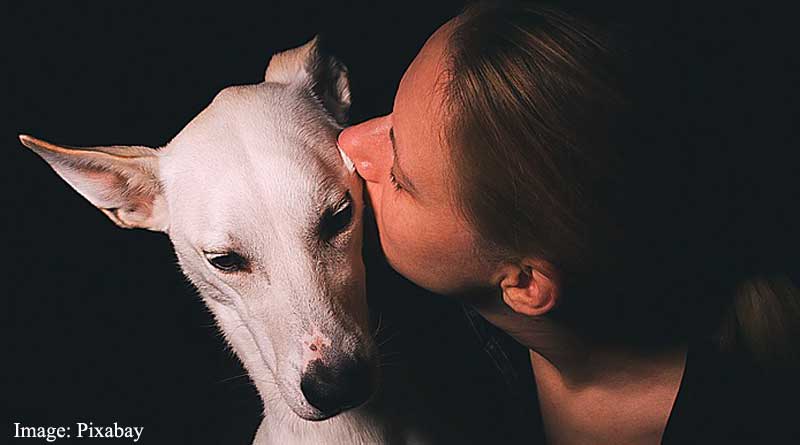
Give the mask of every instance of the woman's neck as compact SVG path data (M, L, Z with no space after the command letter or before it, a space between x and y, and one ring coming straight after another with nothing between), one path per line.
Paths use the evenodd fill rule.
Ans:
M489 321L505 331L530 350L531 363L536 382L541 413L549 443L659 443L678 392L685 365L686 346L679 346L655 352L645 352L619 346L602 345L577 334L560 323L546 318L532 318L520 315L503 306L477 306L478 311Z

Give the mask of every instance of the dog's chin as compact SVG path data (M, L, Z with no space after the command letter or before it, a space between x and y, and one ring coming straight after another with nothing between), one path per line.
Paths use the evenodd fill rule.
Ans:
M374 392L367 400L357 405L335 410L336 411L321 411L315 408L304 401L299 404L286 402L287 404L294 413L300 418L307 421L318 422L326 420L368 404L374 398L375 394Z
M313 422L317 422L326 420L330 418L334 417L343 411L339 411L330 413L324 413L317 410L313 412L302 412L294 411L298 416L304 420Z
M306 402L294 403L287 401L285 401L291 410L300 418L306 421L317 422L326 420L342 413L345 410L337 410L333 412L323 412L310 405Z

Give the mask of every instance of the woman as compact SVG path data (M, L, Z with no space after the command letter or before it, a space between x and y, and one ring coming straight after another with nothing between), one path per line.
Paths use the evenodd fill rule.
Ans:
M781 432L786 423L767 408L776 401L764 379L797 358L798 292L789 279L778 273L743 277L752 271L721 253L728 240L717 226L718 209L689 174L678 174L699 160L675 115L677 104L671 90L653 80L673 79L674 70L657 58L652 41L625 40L594 23L545 7L476 5L441 27L431 36L401 79L392 113L343 130L338 141L365 180L385 256L394 269L426 290L462 298L487 320L527 348L536 389L529 403L541 420L542 432L533 425L529 435L554 443L670 443L721 441L761 441ZM704 185L718 178L707 172Z

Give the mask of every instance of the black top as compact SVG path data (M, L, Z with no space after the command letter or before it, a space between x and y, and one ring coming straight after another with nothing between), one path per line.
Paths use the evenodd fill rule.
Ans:
M762 371L744 357L719 352L709 341L698 341L689 345L684 375L663 437L662 444L713 443L751 443L755 444L780 443L800 443L798 400L793 376L770 375ZM506 412L518 413L517 423L526 427L504 438L506 443L545 443L542 419L538 408L536 388L530 363L528 350L502 331L489 323L474 310L465 306L464 313L479 342L505 383L511 408Z
M368 292L371 310L382 314L382 326L378 334L385 374L400 375L427 402L420 407L417 398L407 397L407 402L401 409L414 411L434 425L434 430L464 432L458 441L449 435L438 438L434 443L482 444L544 444L545 438L529 351L504 332L488 322L472 308L420 289L401 277L379 258L371 257L378 249L365 248ZM721 353L708 341L698 340L689 345L685 371L663 438L663 444L755 443L760 444L800 443L800 394L797 375L761 372L745 357ZM372 229L372 236L365 236L365 245L377 244L374 223L365 226ZM384 390L405 392L409 385L384 385ZM394 394L393 401L403 400L403 394Z

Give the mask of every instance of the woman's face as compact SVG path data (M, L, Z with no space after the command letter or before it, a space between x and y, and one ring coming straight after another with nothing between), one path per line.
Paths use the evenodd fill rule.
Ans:
M490 269L476 252L476 235L458 211L452 195L452 176L454 171L449 160L447 143L443 140L443 105L442 82L446 81L444 49L450 26L449 22L431 36L405 73L397 90L392 113L345 129L339 137L339 145L353 160L359 173L365 180L370 202L374 210L382 246L388 261L395 270L422 287L441 294L458 294L490 285Z

